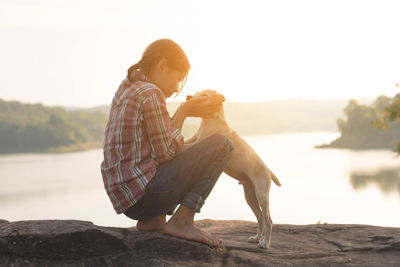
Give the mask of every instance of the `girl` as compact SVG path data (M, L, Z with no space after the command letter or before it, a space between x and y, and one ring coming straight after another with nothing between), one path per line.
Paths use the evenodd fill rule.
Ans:
M101 171L105 188L117 214L123 213L130 218L138 221L137 230L162 230L167 234L186 239L205 243L211 246L220 246L223 241L194 226L194 216L201 208L220 175L230 160L233 149L231 141L223 135L214 135L182 151L184 139L180 132L186 117L210 117L219 108L204 103L204 99L194 98L183 103L171 119L167 111L165 99L183 90L190 68L190 64L184 52L178 44L168 39L161 39L150 44L144 52L140 61L128 69L127 77L122 82L113 99L106 129L103 149L104 159L101 165ZM166 214L173 215L166 223ZM173 213L179 203L180 207Z

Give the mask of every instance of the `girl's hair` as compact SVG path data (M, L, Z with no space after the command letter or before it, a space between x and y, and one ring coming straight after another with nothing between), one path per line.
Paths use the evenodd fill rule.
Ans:
M167 63L169 67L178 71L184 72L187 74L182 81L179 90L177 94L181 92L186 82L190 68L190 65L187 56L179 45L173 41L169 39L161 39L155 41L148 46L143 53L141 60L137 63L133 65L128 69L127 74L127 78L130 79L132 70L140 70L147 78L150 71L154 65L158 63L162 59L166 59Z

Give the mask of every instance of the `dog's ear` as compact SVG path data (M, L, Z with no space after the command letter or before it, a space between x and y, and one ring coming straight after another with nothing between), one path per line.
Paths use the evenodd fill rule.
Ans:
M212 96L211 97L209 101L211 102L209 103L216 104L220 104L224 102L225 100L225 99L224 95L218 93Z
M186 101L187 101L194 98L198 98L203 99L203 100L208 98L208 96L204 94L195 93L197 94L193 95L187 95L186 97Z

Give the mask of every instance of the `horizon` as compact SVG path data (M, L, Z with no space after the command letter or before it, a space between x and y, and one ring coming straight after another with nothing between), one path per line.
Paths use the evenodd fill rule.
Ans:
M299 98L277 99L264 100L260 101L226 101L223 103L236 104L259 104L268 103L292 101L296 101L300 102L303 101L326 102L345 101L356 100L360 104L370 105L378 96L376 97L371 97L349 98L341 98L327 99ZM110 103L100 104L92 106L86 106L64 105L54 105L41 102L27 102L19 100L13 99L5 99L0 97L0 101L1 100L8 102L17 102L22 104L33 105L38 104L42 105L46 107L54 108L58 107L62 108L81 109L88 109L111 105L111 100ZM176 104L177 103L181 103L185 100L174 100L166 99L166 103Z
M393 96L399 91L395 84L400 82L400 37L398 33L400 1L337 1L329 3L314 0L273 2L243 1L204 1L200 4L176 0L167 2L154 0L144 2L134 1L56 1L46 0L26 1L5 0L0 3L0 29L3 39L0 45L0 70L3 76L0 82L0 98L15 101L38 103L53 106L91 107L110 103L129 66L137 62L146 46L156 39L171 38L181 45L188 57L192 67L185 89L176 99L183 102L185 94L192 94L204 88L214 88L233 102L260 102L289 99L338 99L375 98L381 95ZM147 13L137 10L152 10L152 20L148 19ZM207 20L202 16L207 13Z

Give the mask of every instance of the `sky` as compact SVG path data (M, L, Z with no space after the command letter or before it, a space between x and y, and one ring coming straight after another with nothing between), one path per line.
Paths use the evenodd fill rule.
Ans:
M177 42L186 52L192 67L187 84L180 96L172 100L183 100L185 96L207 88L214 89L225 95L227 101L266 101L280 99L333 99L375 97L384 94L392 97L399 91L395 84L400 82L400 1L370 1L366 0L306 1L205 0L199 1L173 0L165 1L148 0L144 1L126 0L103 1L95 0L0 0L0 98L4 100L15 100L26 103L42 103L46 105L89 107L111 103L112 98L130 66L140 60L141 55L148 44L157 39L170 38Z

